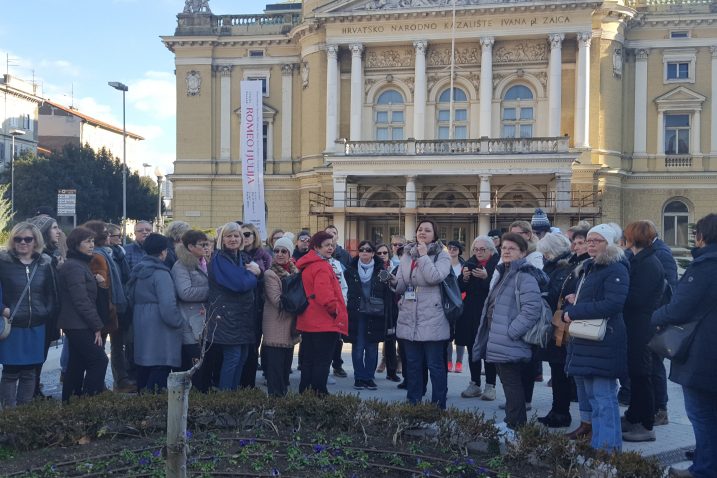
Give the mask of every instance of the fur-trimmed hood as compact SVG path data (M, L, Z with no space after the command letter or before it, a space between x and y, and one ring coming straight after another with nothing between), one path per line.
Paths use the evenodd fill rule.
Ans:
M177 258L177 261L182 263L188 270L194 270L199 268L199 259L192 254L182 243L176 246L175 250Z
M427 255L432 256L439 254L443 250L445 249L444 245L439 241L438 241L428 244L428 250ZM418 257L417 247L418 243L412 243L405 246L404 254L408 254L414 259Z
M624 251L618 246L614 244L610 244L604 252L596 256L592 259L594 264L604 266L619 262L623 262L627 264L627 260Z

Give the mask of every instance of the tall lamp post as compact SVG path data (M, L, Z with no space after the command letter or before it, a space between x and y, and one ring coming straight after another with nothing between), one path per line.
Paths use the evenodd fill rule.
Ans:
M15 148L15 140L16 136L21 136L26 134L26 131L15 129L10 131L10 135L12 136L11 159L11 213L13 218L15 211L14 204L14 170Z
M128 86L120 82L108 82L108 85L119 91L122 91L123 111L123 168L122 172L123 186L122 227L122 240L123 246L126 242L126 232L127 210L127 175L126 152L126 141L127 137L126 126L126 108L125 95L128 90Z
M159 167L155 167L155 174L157 178L158 188L158 194L157 217L157 232L161 232L162 218L162 191L161 187L163 178L162 172Z

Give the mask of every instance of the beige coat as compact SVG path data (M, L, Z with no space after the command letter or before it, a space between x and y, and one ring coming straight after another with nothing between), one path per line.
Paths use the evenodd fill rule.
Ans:
M263 345L272 347L291 348L300 340L296 331L296 319L294 315L288 313L280 307L280 300L282 289L281 279L275 270L279 270L282 275L288 275L276 265L272 265L264 274L264 294L265 298L262 323Z
M208 277L206 273L200 269L198 259L181 244L176 247L177 260L172 268L171 272L178 300L178 305L185 322L183 330L183 344L198 344L204 329L206 313L205 304L208 298L209 290Z

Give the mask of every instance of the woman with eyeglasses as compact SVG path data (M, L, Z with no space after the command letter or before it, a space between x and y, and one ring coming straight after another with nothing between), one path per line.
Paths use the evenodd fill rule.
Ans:
M204 232L196 230L189 230L182 235L181 243L175 247L176 260L171 270L171 274L178 300L178 306L184 320L181 370L189 370L201 356L200 345L205 328L206 304L209 293L208 268L205 256L210 246L209 240ZM202 391L207 391L207 387L201 382L199 373L195 373L192 378L193 384Z
M576 320L608 320L603 340L594 340L572 337L568 343L566 363L566 373L582 381L583 386L578 385L578 400L587 400L591 406L591 447L609 452L621 451L622 445L621 419L617 398L617 379L627 377L627 336L622 312L627 298L630 282L628 264L623 251L616 243L620 239L615 228L607 224L601 224L589 229L586 243L590 258L583 264L575 290L568 291L562 320L567 323ZM584 392L587 397L579 397Z
M229 222L222 227L217 238L217 248L208 267L209 285L209 304L206 318L210 322L207 333L212 344L222 347L223 359L220 373L219 388L223 390L235 390L239 388L243 370L251 349L255 348L257 343L255 296L257 285L257 277L262 274L260 267L243 251L244 239L241 226L234 222Z
M281 307L280 300L283 289L282 279L299 272L291 258L294 249L293 234L289 233L274 241L272 266L264 273L264 305L262 325L263 338L262 347L262 368L266 376L267 384L267 391L270 396L283 396L288 393L289 379L295 344L299 342L299 335L296 329L296 316L289 313Z
M36 365L44 362L44 349L46 333L45 324L55 320L58 309L56 278L51 258L43 253L44 242L40 230L29 222L19 222L10 232L6 251L0 251L0 282L2 293L2 314L12 321L10 335L4 340L0 340L0 362L3 366L0 382L0 405L4 408L11 408L31 401L36 387Z
M386 372L386 379L393 382L402 382L398 375L398 368L397 341L395 335L395 330L398 311L395 294L391 294L390 309L387 326L386 337L383 343L381 361L376 370L377 373L381 373ZM376 247L376 256L383 261L383 268L388 271L391 272L394 267L391 260L389 246L385 244L378 244Z
M105 387L104 380L108 363L101 332L104 326L97 307L97 293L102 277L91 272L90 263L93 258L95 232L89 229L81 226L74 229L67 238L68 252L67 259L59 269L58 276L61 309L58 321L67 338L68 362L63 382L62 397L63 402L68 402L72 396L94 395L103 391Z
M385 339L393 295L386 282L381 280L380 272L384 270L384 261L375 256L375 246L369 241L364 240L359 243L359 256L353 259L344 273L348 285L347 306L349 320L348 335L345 340L352 343L352 359L354 370L354 388L358 390L376 390L375 372L378 361L378 343Z
M461 394L462 398L480 398L487 401L495 400L496 370L495 364L490 363L480 359L474 361L473 354L473 345L480 322L482 310L489 291L491 279L499 260L499 255L492 239L488 236L479 236L474 239L471 248L472 256L464 263L462 273L458 276L461 289L465 294L463 315L456 321L455 344L467 347L469 356L469 366L471 377L471 381L468 386ZM484 365L486 378L485 390L481 390L481 361Z
M547 276L526 261L529 248L527 240L521 234L507 233L502 236L501 257L502 263L497 266L495 274L500 274L498 282L490 289L483 308L481 320L473 348L473 360L482 359L495 364L502 384L506 399L504 424L510 429L514 430L528 423L523 378L525 368L530 367L533 356L533 347L521 339L540 318L542 308L541 283L547 284Z

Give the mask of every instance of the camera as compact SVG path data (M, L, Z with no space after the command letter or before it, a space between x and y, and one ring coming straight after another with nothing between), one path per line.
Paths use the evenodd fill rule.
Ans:
M378 272L378 277L381 282L387 282L390 280L391 276L390 272L389 272L386 270L382 270Z

